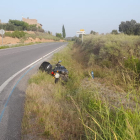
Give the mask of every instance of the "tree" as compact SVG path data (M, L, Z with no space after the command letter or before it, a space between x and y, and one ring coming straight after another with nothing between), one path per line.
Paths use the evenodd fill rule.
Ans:
M140 23L138 23L134 26L136 26L135 29L135 35L140 35Z
M96 32L92 30L91 30L90 34L96 35Z
M62 35L64 39L66 36L65 28L63 24L62 29Z
M60 33L56 33L56 37L62 38L62 34Z
M123 34L134 35L135 34L136 22L135 20L130 20L132 21L121 22L121 24L119 26L119 31L125 33Z
M111 34L113 34L117 35L118 33L118 31L116 30L112 30Z
M27 30L27 29L29 25L28 23L22 21L16 20L9 20L9 23L13 24L13 25L22 27L23 30Z

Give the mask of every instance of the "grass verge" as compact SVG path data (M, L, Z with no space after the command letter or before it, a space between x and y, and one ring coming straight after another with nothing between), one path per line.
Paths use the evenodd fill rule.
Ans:
M59 60L62 60L62 64L69 70L69 74L70 80L64 85L60 85L62 83L54 84L54 80L51 76L44 73L39 72L35 75L29 80L29 85L26 94L25 110L22 125L22 133L23 139L62 139L62 140L69 139L73 140L86 139L95 139L99 140L110 139L110 140L115 139L115 140L120 139L124 140L131 139L140 139L140 134L139 136L140 128L140 116L138 107L135 107L133 110L129 109L125 109L121 100L119 101L120 107L116 107L115 105L109 105L107 100L102 99L99 93L102 91L105 94L111 94L102 90L102 84L99 85L99 89L95 84L99 77L92 80L89 73L91 71L91 67L89 68L85 68L82 63L80 63L75 59L74 55L77 51L77 49L73 48L73 43L69 43L68 47L63 50L62 52L55 54L51 63L55 63ZM100 66L92 69L98 69L98 73L101 71ZM124 103L127 104L129 101Z
M0 46L0 49L4 49L9 48L9 46Z
M23 43L9 46L0 46L0 49L12 48L17 47L26 46L36 44L43 43L41 42L34 42L36 43L30 42L32 43L25 43L27 44Z

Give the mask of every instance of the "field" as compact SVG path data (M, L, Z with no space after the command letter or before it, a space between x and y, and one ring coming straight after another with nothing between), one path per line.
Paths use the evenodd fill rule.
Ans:
M94 35L84 36L84 43L82 44L80 39L78 39L74 42L70 42L66 48L53 56L51 63L55 63L60 60L62 60L62 64L69 70L69 81L64 84L59 83L54 85L54 79L45 73L39 72L35 75L33 75L29 81L29 85L27 89L24 116L22 124L22 139L29 139L58 139L66 140L64 139L78 140L93 139L102 140L106 139L124 140L140 140L140 130L139 97L140 90L139 86L140 58L140 54L139 50L140 46L140 36L129 36L121 34L119 35ZM94 71L94 80L91 76L91 71Z

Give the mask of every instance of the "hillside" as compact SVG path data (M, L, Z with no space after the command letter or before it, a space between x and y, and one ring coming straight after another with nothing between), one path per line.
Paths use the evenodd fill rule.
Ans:
M3 39L3 45L7 45L9 46L17 44L22 44L33 43L48 42L58 41L62 41L64 40L59 40L61 39L47 33L36 32L30 31L23 31L25 32L21 31L22 32L18 31L6 31L6 32ZM0 35L0 45L2 45L2 38Z

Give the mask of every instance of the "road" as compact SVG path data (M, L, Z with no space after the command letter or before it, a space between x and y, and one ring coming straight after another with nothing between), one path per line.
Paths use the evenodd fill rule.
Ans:
M37 63L31 66L30 67L29 65L47 54L48 54L47 57L43 58L46 60L48 56L49 58L54 52L54 50L58 51L58 48L66 46L68 44L65 42L54 42L50 43L45 43L27 46L9 49L0 50L0 102L0 140L20 140L21 138L21 123L24 110L25 92L27 86L27 82L30 76L37 71L39 66L43 60L41 60ZM25 67L29 66L28 68Z

